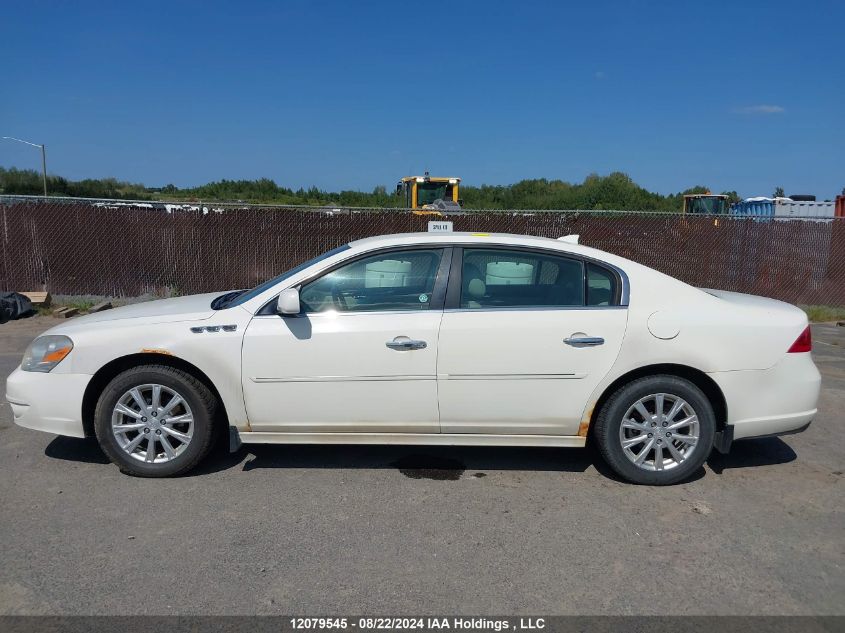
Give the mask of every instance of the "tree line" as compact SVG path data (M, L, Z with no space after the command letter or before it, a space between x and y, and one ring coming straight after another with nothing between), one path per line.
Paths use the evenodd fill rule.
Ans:
M110 178L73 181L59 176L48 175L48 195L59 196L120 199L266 203L284 205L379 207L395 208L401 206L400 198L385 186L378 186L371 192L345 190L337 192L325 191L315 187L294 189L282 186L267 178L252 180L220 180L195 187L181 188L171 184L157 188ZM460 193L464 208L474 209L543 209L624 210L681 212L684 194L708 192L705 186L695 186L678 193L666 195L649 191L635 183L627 174L615 172L605 176L591 174L581 183L570 183L562 180L528 179L509 185L461 186ZM39 195L43 193L42 176L38 171L0 167L0 194L15 195ZM734 201L740 200L737 192L723 192Z

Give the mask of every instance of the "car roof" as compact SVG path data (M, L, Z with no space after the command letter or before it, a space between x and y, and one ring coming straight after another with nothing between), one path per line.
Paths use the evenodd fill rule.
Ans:
M418 244L448 244L455 243L488 246L502 245L536 247L559 250L563 252L588 256L613 256L602 251L570 242L546 237L500 233L474 232L419 232L415 233L403 233L377 236L360 239L350 242L350 246L358 250L367 250L372 248Z

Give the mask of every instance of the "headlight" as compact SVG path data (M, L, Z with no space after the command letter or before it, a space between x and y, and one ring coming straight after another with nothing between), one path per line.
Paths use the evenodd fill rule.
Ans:
M69 354L73 348L73 342L67 336L55 335L47 335L35 339L26 350L20 368L25 371L44 372L49 372Z

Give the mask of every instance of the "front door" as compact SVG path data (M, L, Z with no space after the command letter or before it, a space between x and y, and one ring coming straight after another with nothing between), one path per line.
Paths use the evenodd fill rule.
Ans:
M315 433L358 432L439 433L436 374L436 358L448 259L440 248L389 250L344 263L300 287L301 315L295 317L255 316L245 334L242 356L245 403L252 431Z
M620 280L610 268L546 252L514 249L463 249L459 304L445 311L440 332L438 379L442 433L577 435L586 400L611 367L621 347L628 311L618 302Z

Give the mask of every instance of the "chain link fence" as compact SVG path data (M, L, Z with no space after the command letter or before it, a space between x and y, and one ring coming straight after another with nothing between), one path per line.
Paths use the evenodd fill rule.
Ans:
M315 208L199 203L178 204L0 196L2 219L2 259L0 263L0 290L47 290L54 294L129 297L145 295L165 296L250 287L328 249L359 238L381 234L426 231L429 219L452 220L455 230L526 234L553 237L580 233L582 243L628 258L695 285L763 295L794 303L845 306L845 218L808 219L744 218L616 211L471 211L438 217L416 215L407 210L354 208Z

